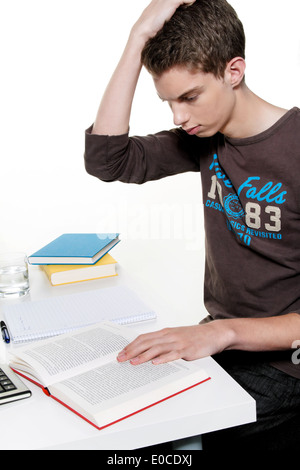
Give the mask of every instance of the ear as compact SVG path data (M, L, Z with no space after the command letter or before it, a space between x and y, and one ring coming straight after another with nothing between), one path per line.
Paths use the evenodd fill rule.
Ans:
M227 79L233 88L237 87L242 81L243 79L245 74L246 64L244 59L240 57L236 57L230 61L227 65L225 72Z

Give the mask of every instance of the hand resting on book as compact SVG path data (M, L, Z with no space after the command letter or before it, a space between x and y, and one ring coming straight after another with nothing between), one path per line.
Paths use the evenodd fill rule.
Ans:
M179 359L184 359L189 361L216 354L227 348L231 341L231 333L229 329L225 328L222 320L217 320L208 324L171 328L166 328L159 331L140 335L120 352L117 358L120 363L128 360L134 365L140 364L150 360L155 364L159 364Z

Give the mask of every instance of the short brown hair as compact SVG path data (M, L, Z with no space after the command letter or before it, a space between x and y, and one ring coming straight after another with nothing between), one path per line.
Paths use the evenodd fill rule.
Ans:
M142 52L142 63L151 74L158 76L175 66L186 66L192 69L199 69L206 73L211 73L217 77L223 77L228 62L235 57L245 58L245 36L243 26L232 6L225 0L197 0L192 5L178 8L172 17L154 37L148 40Z

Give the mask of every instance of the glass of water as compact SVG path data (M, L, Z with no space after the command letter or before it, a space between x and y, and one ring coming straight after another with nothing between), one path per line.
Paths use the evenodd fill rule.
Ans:
M0 254L0 298L7 297L20 297L26 295L29 291L29 282L28 265L27 256L23 253L7 253L5 254Z

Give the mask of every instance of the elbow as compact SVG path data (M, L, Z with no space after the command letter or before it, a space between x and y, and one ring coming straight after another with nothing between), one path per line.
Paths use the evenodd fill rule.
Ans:
M120 180L124 173L126 173L126 168L128 157L129 140L127 134L118 136L112 136L92 134L88 128L85 135L85 145L84 162L87 173L102 180L107 182Z
M86 172L90 175L99 179L103 181L108 182L114 181L114 179L107 169L93 161L94 162L90 162L85 153L84 158L84 164Z

